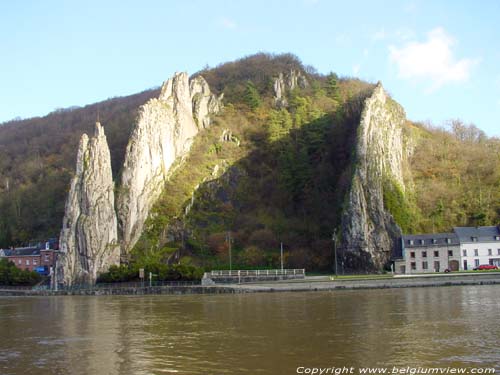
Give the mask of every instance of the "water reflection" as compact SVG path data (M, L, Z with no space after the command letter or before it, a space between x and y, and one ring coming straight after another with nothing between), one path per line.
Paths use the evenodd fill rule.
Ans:
M500 355L496 348L500 331L496 324L500 303L500 286L482 286L478 287L460 287L297 293L202 296L90 297L36 298L0 298L0 374L24 374L33 372L59 374L156 374L169 373L192 374L235 374L239 373L294 374L297 366L458 366L500 366Z

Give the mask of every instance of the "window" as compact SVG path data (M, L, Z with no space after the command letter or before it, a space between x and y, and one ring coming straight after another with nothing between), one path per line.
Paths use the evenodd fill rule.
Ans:
M19 266L20 265L22 264L22 260L20 258L18 261Z
M463 251L463 255L464 257L467 256L467 251L465 248Z
M422 252L422 257L426 258L427 256L427 252L425 251Z
M428 263L429 262L426 261L422 262L422 268L425 270L429 269L428 268Z
M478 249L474 249L474 256L478 256Z
M410 255L411 258L415 258L415 252L411 252Z
M497 255L500 255L500 249L497 249Z
M49 255L45 255L45 261L48 262L49 260Z
M492 249L488 249L488 255L491 256L492 254Z
M440 270L440 263L439 261L435 261L434 264L434 268L435 272L439 272Z
M425 242L422 238L420 241L421 246L422 244L423 246Z
M481 264L480 263L479 259L475 259L474 261L475 263L475 267L477 267Z
M471 241L473 242L477 242L478 238L477 240L477 237L471 237Z
M439 257L439 251L434 251L434 257Z
M432 243L435 244L437 243L437 240L436 239L432 239Z
M448 256L452 257L453 255L453 251L452 250L448 250Z
M416 270L416 262L411 262L411 270Z
M37 265L37 260L35 259L33 259L33 265Z
M30 261L28 258L26 261L26 265L29 266L30 265Z
M409 245L413 245L414 243L414 241L412 240L408 240Z
M495 236L495 240L498 241L500 241L500 236Z
M447 238L446 241L447 244L450 244L451 243L451 239L449 238Z

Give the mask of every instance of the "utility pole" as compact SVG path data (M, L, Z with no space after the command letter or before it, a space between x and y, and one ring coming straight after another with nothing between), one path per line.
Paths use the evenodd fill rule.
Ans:
M229 256L230 272L232 271L232 258L231 249L232 251L231 244L231 233L232 232L228 231L226 237L226 239L228 243Z
M283 274L284 267L283 258L283 245L282 241L280 246L281 262L281 273Z
M337 237L337 228L335 228L333 234L332 233L332 238L334 249L334 266L335 276L338 276L337 265L337 251L336 247Z

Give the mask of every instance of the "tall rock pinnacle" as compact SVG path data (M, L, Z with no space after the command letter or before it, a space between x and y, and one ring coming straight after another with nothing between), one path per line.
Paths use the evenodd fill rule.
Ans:
M199 76L189 81L187 73L178 73L164 83L158 98L150 100L140 108L138 118L127 147L122 175L121 190L118 201L119 227L123 254L127 254L137 241L142 232L145 221L153 204L160 195L171 168L176 159L181 158L189 151L194 138L200 129L210 124L210 115L216 113L220 110L220 100L212 94L205 80Z
M56 270L57 276L57 281L69 285L76 283L95 283L99 274L108 270L109 266L119 264L120 256L117 231L117 219L114 206L114 185L112 177L110 153L103 127L98 121L95 126L95 135L89 139L86 133L82 135L79 146L77 158L76 173L72 180L69 194L66 203L65 214L60 239L61 253Z
M388 211L384 208L384 187L395 186L404 192L405 188L403 177L403 148L404 144L402 130L406 120L403 108L387 96L380 82L374 90L371 96L365 101L360 123L357 132L357 141L355 167L347 200L342 219L342 232L344 253L349 259L350 267L355 268L369 267L381 269L390 257L394 246L394 239L401 235L401 231Z

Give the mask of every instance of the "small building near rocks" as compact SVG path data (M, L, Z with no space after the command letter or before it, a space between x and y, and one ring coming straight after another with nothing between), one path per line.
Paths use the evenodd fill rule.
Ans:
M34 271L48 275L50 272L51 268L55 266L58 250L58 245L56 241L50 240L44 243L39 243L33 246L5 249L0 249L0 258L5 258L14 263L16 267L23 270Z
M399 250L393 258L394 262L394 271L399 274L442 272L446 270L455 271L460 269L460 246L459 237L454 233L436 233L432 234L406 235L400 238L401 244Z
M482 265L491 265L500 267L500 230L498 226L481 226L479 227L454 227L453 232L447 233L420 234L414 235L405 235L400 238L400 245L393 256L394 268L395 273L402 274L413 274L449 271L472 270Z

